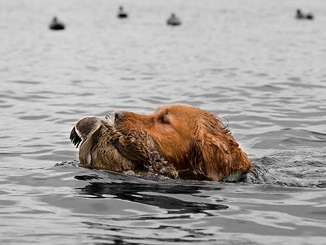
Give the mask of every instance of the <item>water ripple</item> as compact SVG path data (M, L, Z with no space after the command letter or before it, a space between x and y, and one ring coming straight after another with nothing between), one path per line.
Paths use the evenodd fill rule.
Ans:
M70 244L100 244L104 243L129 244L315 244L323 244L325 235L325 165L326 117L325 26L325 20L319 12L325 7L323 0L316 0L308 6L317 15L314 21L297 21L293 15L299 4L295 1L249 1L241 5L236 1L172 1L168 4L163 0L126 1L125 6L131 17L122 21L116 18L119 1L98 0L98 4L83 0L49 1L5 0L1 7L0 36L4 37L0 46L0 116L0 140L1 179L0 204L1 219L0 244L53 244L60 240ZM207 109L219 116L230 128L234 136L256 166L242 183L220 183L143 179L77 167L78 152L69 141L69 133L76 121L85 116L105 116L124 109L141 113L148 113L165 103L186 103ZM46 26L55 13L66 23L67 29L62 32L50 32ZM165 25L167 15L172 9L185 23L179 28L170 28Z

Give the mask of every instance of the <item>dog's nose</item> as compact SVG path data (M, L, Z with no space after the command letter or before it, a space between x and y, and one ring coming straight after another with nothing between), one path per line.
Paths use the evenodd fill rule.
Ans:
M124 117L124 114L126 114L122 111L116 111L114 114L114 121L117 122L121 121Z

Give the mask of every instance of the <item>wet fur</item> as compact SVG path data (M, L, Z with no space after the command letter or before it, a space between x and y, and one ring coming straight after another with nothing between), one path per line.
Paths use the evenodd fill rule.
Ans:
M251 168L251 163L247 156L240 148L228 129L218 117L209 112L199 108L181 104L174 104L160 107L153 113L147 115L124 111L116 113L114 123L106 119L93 118L89 120L81 119L71 132L71 140L76 145L80 144L79 158L82 166L93 167L121 172L129 170L144 172L148 171L169 176L173 178L179 178L203 180L223 180L231 175L241 175L247 173ZM77 139L78 133L84 135L82 141Z

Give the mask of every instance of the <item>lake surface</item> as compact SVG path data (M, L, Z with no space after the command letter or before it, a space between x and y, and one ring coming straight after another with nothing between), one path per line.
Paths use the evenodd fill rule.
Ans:
M177 0L173 1L161 0L95 0L67 0L63 1L35 0L1 0L0 5L0 179L0 244L326 244L326 28L326 2L322 0L244 0ZM93 115L103 117L121 109L147 113L165 103L186 103L212 111L228 123L234 136L253 162L268 172L256 176L251 174L244 183L203 182L144 179L77 167L78 152L69 139L69 133L76 121L85 116ZM48 30L48 24L55 15L66 24L66 30L55 32ZM294 18L297 7L316 16L313 21L299 21ZM169 27L164 23L173 11L183 21L180 27ZM116 14L121 3L131 17L124 20L117 19Z

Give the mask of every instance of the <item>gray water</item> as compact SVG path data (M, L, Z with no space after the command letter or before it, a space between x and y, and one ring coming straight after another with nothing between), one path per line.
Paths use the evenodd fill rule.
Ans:
M95 0L67 0L63 1L37 0L1 0L0 5L0 175L0 244L295 244L326 244L326 65L326 2L322 0L244 0L169 0ZM200 182L144 179L82 168L77 166L78 153L69 140L69 133L75 122L85 116L91 115L103 117L121 108L147 114L165 103L186 103L212 111L228 123L234 136L253 162L268 171L258 176L251 175L244 183ZM52 32L47 27L54 14L66 24L66 31ZM315 14L315 21L299 21L294 18L296 8ZM164 24L172 11L184 22L182 26L171 28ZM122 21L115 17L121 3L131 17Z

